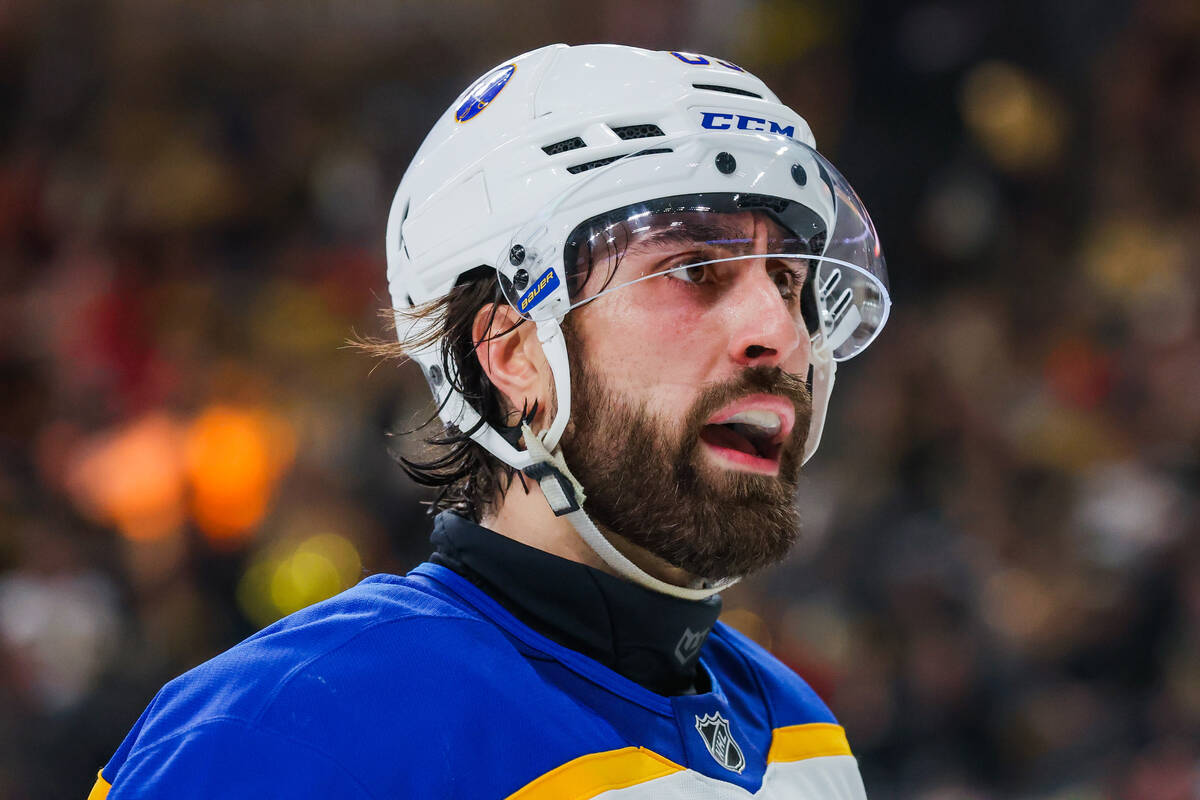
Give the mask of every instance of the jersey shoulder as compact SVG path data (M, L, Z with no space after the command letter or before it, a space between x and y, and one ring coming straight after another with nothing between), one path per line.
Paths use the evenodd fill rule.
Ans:
M594 725L541 680L525 659L496 627L467 607L410 578L377 575L342 594L290 616L164 686L101 774L117 790L127 777L141 785L148 773L165 792L177 780L195 778L191 765L218 754L235 772L242 756L246 770L270 765L279 789L293 780L309 785L365 787L364 791L402 796L455 796L448 787L427 783L443 775L463 783L467 774L488 775L496 787L460 786L465 792L501 790L508 776L515 782L542 769L546 745L523 746L524 739L557 724ZM481 768L430 769L460 761L468 752ZM242 786L246 776L204 777ZM312 776L313 769L322 770L323 779Z
M706 647L715 663L720 665L722 681L728 692L758 692L774 728L813 723L838 723L824 701L803 678L760 645L738 631L718 621L711 633Z
M269 718L274 710L289 703L320 699L327 692L351 693L367 690L378 671L400 669L411 679L424 672L469 668L470 664L444 657L467 646L503 652L504 644L477 616L443 598L419 590L404 579L393 576L375 576L334 597L287 616L165 685L150 706L157 724L170 726L212 717L230 717L258 721ZM319 675L326 683L310 683Z

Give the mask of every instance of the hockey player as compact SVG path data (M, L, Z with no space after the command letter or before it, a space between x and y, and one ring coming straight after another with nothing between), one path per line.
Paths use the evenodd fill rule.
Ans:
M702 55L611 46L552 46L527 53L488 72L446 110L415 157L395 196L385 238L399 346L424 369L444 424L429 462L406 462L409 473L440 490L431 559L405 576L375 575L337 597L289 616L164 687L101 772L92 797L585 798L861 798L865 792L843 730L806 683L757 645L717 621L720 589L784 556L799 530L794 494L800 466L817 448L837 363L867 347L887 320L889 301L883 258L870 218L850 186L816 150L807 123L740 66Z

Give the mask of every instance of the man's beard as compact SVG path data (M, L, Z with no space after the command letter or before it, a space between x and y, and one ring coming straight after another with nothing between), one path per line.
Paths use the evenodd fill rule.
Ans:
M680 421L662 419L648 411L645 403L634 403L612 391L587 366L579 344L567 336L571 352L572 422L561 441L567 464L582 485L587 497L584 508L600 526L695 576L711 579L745 575L782 560L796 539L800 525L795 496L811 415L811 396L803 380L778 368L751 367L729 382L704 386L690 411ZM779 395L792 402L796 410L795 425L780 454L778 475L757 474L717 466L701 452L700 430L715 413L737 398L756 393Z

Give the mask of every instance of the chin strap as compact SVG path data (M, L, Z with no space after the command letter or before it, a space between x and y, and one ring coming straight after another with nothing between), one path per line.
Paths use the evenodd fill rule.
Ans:
M688 600L703 600L737 583L741 577L726 578L715 582L700 578L694 586L680 587L658 579L644 571L625 556L604 536L582 507L586 498L583 488L567 467L561 449L557 448L552 455L540 438L534 433L526 421L521 426L527 451L534 462L523 470L524 474L537 482L554 513L567 518L587 545L612 569L620 576L647 589Z

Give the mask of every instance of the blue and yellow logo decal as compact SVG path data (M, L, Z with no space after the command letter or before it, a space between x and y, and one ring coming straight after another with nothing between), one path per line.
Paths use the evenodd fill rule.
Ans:
M550 267L520 298L518 304L518 312L524 313L532 309L548 296L555 289L561 284L555 270Z
M478 80L470 89L465 100L458 108L455 113L456 122L466 122L474 117L490 104L505 86L515 72L516 68L515 64L509 64L496 69Z

